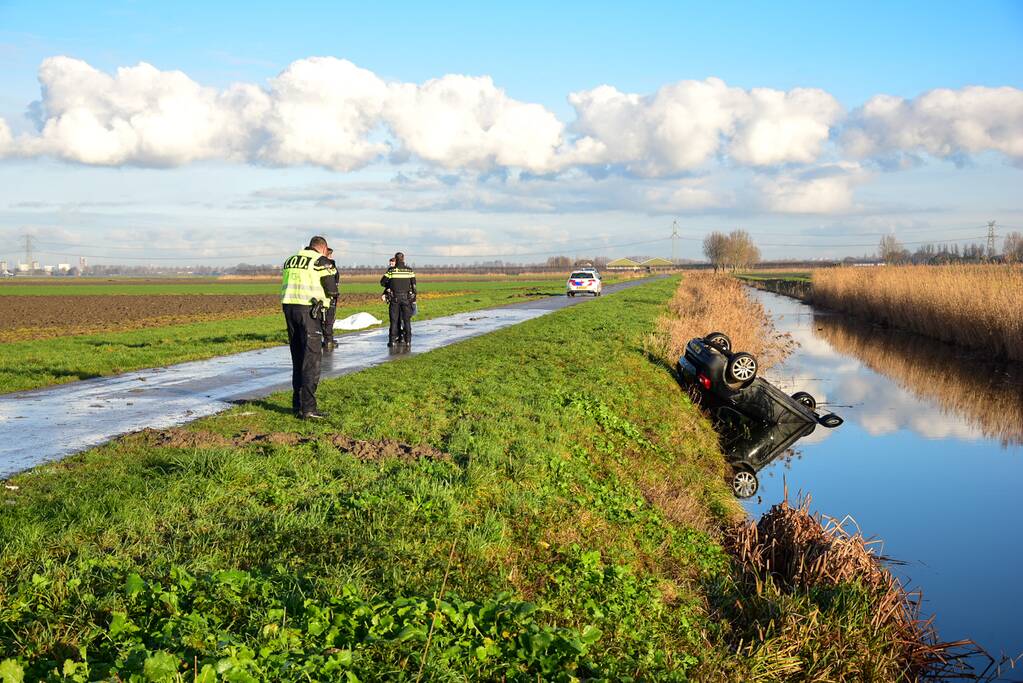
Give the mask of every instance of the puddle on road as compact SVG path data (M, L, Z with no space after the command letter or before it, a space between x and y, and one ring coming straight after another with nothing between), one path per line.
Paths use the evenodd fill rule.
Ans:
M1023 653L1023 628L1018 624L1023 607L1023 582L1018 581L1021 561L1019 484L1023 479L1023 380L1018 367L979 361L958 349L910 334L879 329L840 316L817 312L801 302L764 291L750 292L774 317L779 331L791 333L800 346L785 363L766 372L766 376L787 392L810 391L824 408L837 411L847 422L836 430L819 429L796 443L790 453L768 464L759 474L759 492L743 504L755 518L783 498L783 482L793 496L798 490L812 494L814 509L838 517L850 515L866 535L884 539L883 554L908 563L891 569L913 589L923 590L925 614L935 614L938 633L944 641L971 637L994 655Z

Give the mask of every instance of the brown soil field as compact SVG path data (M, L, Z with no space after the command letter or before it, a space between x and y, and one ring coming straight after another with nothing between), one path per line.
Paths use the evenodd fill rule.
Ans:
M148 296L132 295L81 295L73 297L0 296L0 343L102 332L121 331L206 321L243 318L277 313L281 310L278 294L254 295L225 295L205 294ZM345 306L379 301L379 296L372 294L342 294L340 305Z

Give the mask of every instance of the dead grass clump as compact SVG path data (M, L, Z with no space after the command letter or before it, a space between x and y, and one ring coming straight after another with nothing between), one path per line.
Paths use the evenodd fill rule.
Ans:
M746 648L745 654L777 659L788 675L807 673L803 654L811 643L821 654L810 665L826 667L829 675L848 675L852 664L858 675L882 673L884 679L962 676L972 670L966 660L981 652L971 641L940 643L930 620L921 620L919 594L910 594L882 563L882 559L858 531L849 534L842 522L810 514L808 496L793 508L786 500L770 509L756 524L750 521L737 525L727 537L725 546L736 562L740 576L748 582L755 596L764 596L773 590L795 595L853 587L866 593L865 612L847 608L847 620L821 619L820 610L775 614ZM874 643L873 652L864 651L863 643ZM833 638L821 637L831 628ZM776 637L781 643L766 644Z
M741 283L731 276L706 273L689 273L681 282L673 297L668 303L668 312L659 318L656 333L651 340L656 352L672 366L683 353L687 342L693 337L701 337L713 331L722 332L730 337L734 349L754 354L764 369L780 361L791 352L794 344L789 336L777 332L763 306L749 297Z
M871 268L836 268L816 270L813 274L813 303L942 340L1014 360L1023 360L1023 265L951 265L947 266L890 266Z

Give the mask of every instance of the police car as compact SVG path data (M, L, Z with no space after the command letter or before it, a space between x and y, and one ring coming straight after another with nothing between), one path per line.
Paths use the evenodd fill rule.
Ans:
M571 273L566 285L567 295L571 297L578 293L590 293L596 296L600 296L602 292L602 282L600 276L595 269L579 269Z

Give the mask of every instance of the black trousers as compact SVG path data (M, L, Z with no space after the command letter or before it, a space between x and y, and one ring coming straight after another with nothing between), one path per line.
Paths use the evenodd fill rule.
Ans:
M325 309L325 318L323 322L323 337L325 342L333 340L333 330L337 312L336 304L329 307L330 308Z
M409 300L392 300L389 305L389 342L393 343L398 341L411 342L411 323L412 309L413 303Z
M292 408L297 413L307 413L316 411L317 407L315 395L320 376L322 355L322 325L320 320L312 318L310 314L311 307L307 305L284 304L283 309L286 322L293 368L293 395Z

